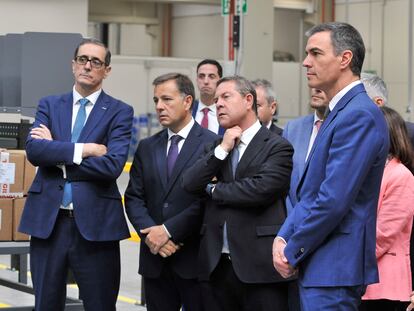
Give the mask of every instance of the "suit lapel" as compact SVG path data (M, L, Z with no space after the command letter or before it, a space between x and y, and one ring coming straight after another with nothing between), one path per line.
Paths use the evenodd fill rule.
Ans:
M185 166L190 160L192 156L197 150L202 140L200 137L202 134L202 130L200 125L195 122L186 139L178 156L172 172L172 174L168 182L166 194L171 190L171 188L177 180Z
M73 97L72 93L68 93L63 96L60 103L59 108L59 125L58 125L60 133L59 133L62 140L65 141L71 141L71 130L72 124L73 102Z
M167 129L166 129L161 132L159 137L154 143L154 151L156 163L161 182L165 190L167 187L167 152L168 134Z
M301 179L298 185L297 192L298 193L301 186L303 182L304 177L306 174L309 163L313 157L314 151L317 147L320 141L324 139L324 134L330 126L335 119L338 113L358 94L366 91L362 83L360 83L347 92L339 101L336 105L332 112L328 115L327 119L323 122L318 134L315 140L307 160L305 165L303 175L302 173Z
M270 133L268 129L262 126L250 142L242 156L237 166L235 177L243 176L245 171L261 149L265 142L269 137ZM231 167L231 161L229 161Z
M107 95L102 91L90 113L86 122L79 137L79 141L81 142L85 142L90 134L98 127L104 114L108 111L110 104L108 100Z
M298 153L299 157L298 159L299 175L300 176L302 175L304 170L306 158L306 156L309 146L310 138L312 134L313 126L314 115L312 114L306 120L303 127L298 134L300 137L299 142L307 142L302 144L298 144L300 149Z

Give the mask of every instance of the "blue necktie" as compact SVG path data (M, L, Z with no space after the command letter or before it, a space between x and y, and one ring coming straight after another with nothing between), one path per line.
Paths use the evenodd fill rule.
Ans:
M169 150L167 156L167 168L168 178L170 178L173 169L178 156L178 144L182 137L178 135L172 135L170 139L170 145Z
M79 100L80 106L75 121L72 132L71 142L73 143L77 142L83 127L85 123L86 117L86 106L88 102L89 104L89 100L85 98L83 98ZM71 184L68 180L65 184L64 189L62 204L65 208L66 207L72 202L72 189Z

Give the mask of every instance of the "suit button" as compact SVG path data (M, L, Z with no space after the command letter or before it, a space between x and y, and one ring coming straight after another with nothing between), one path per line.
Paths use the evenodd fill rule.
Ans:
M168 202L164 202L163 207L164 208L168 208L169 205Z
M61 185L59 185L58 188L59 190L63 190L63 186Z

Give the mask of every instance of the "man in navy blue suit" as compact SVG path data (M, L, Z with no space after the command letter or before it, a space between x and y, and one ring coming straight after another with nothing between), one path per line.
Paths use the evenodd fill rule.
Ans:
M378 282L378 273L375 253L376 239L376 213L381 179L389 148L388 131L383 115L379 109L368 96L359 78L365 54L365 49L362 38L358 31L349 24L336 22L317 25L308 31L308 41L306 47L307 56L302 65L307 68L308 87L321 89L325 92L329 101L329 109L308 156L297 190L298 201L275 238L273 249L273 261L276 269L283 277L289 277L297 273L302 311L324 310L358 310L361 295L365 290L366 285Z
M197 64L197 76L196 80L200 95L200 100L195 100L192 109L192 114L196 122L197 122L203 127L221 136L224 134L224 129L219 124L217 117L217 110L214 101L214 96L215 94L217 81L222 77L222 66L216 60L210 59L206 59Z
M141 238L139 272L144 278L146 300L148 311L179 311L182 305L188 311L202 310L201 296L197 278L197 257L200 239L199 235L202 216L202 207L199 197L185 191L181 186L181 174L199 158L204 149L204 145L218 139L217 135L202 127L192 119L191 111L194 95L194 86L187 76L177 73L169 73L154 79L154 101L159 120L166 129L140 142L136 152L130 174L130 181L125 194L126 210L128 217Z
M28 160L39 168L29 191L19 230L31 235L30 252L31 270L35 295L35 310L64 310L66 291L66 280L68 268L72 270L79 287L85 310L115 310L120 280L120 259L119 240L129 237L129 231L124 215L121 197L115 181L123 170L127 158L133 114L133 109L126 104L106 94L102 89L102 82L110 72L110 52L101 42L93 39L85 39L76 48L72 65L75 83L72 91L68 94L46 97L40 100L34 124L26 143Z

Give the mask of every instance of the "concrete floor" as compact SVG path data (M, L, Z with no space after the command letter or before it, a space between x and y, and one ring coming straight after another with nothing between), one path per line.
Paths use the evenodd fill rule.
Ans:
M125 240L121 242L121 283L117 306L117 310L122 311L140 311L147 309L139 305L141 300L141 278L138 274L139 243L131 240ZM4 287L0 285L0 308L27 306L34 305L34 296ZM18 278L18 272L10 269L10 255L0 255L0 278L2 278L17 282ZM124 193L128 182L128 173L123 173L118 180L118 183L121 193ZM78 288L74 285L68 285L67 292L69 297L78 298ZM28 285L32 285L29 272L29 276ZM133 231L131 226L131 232Z

